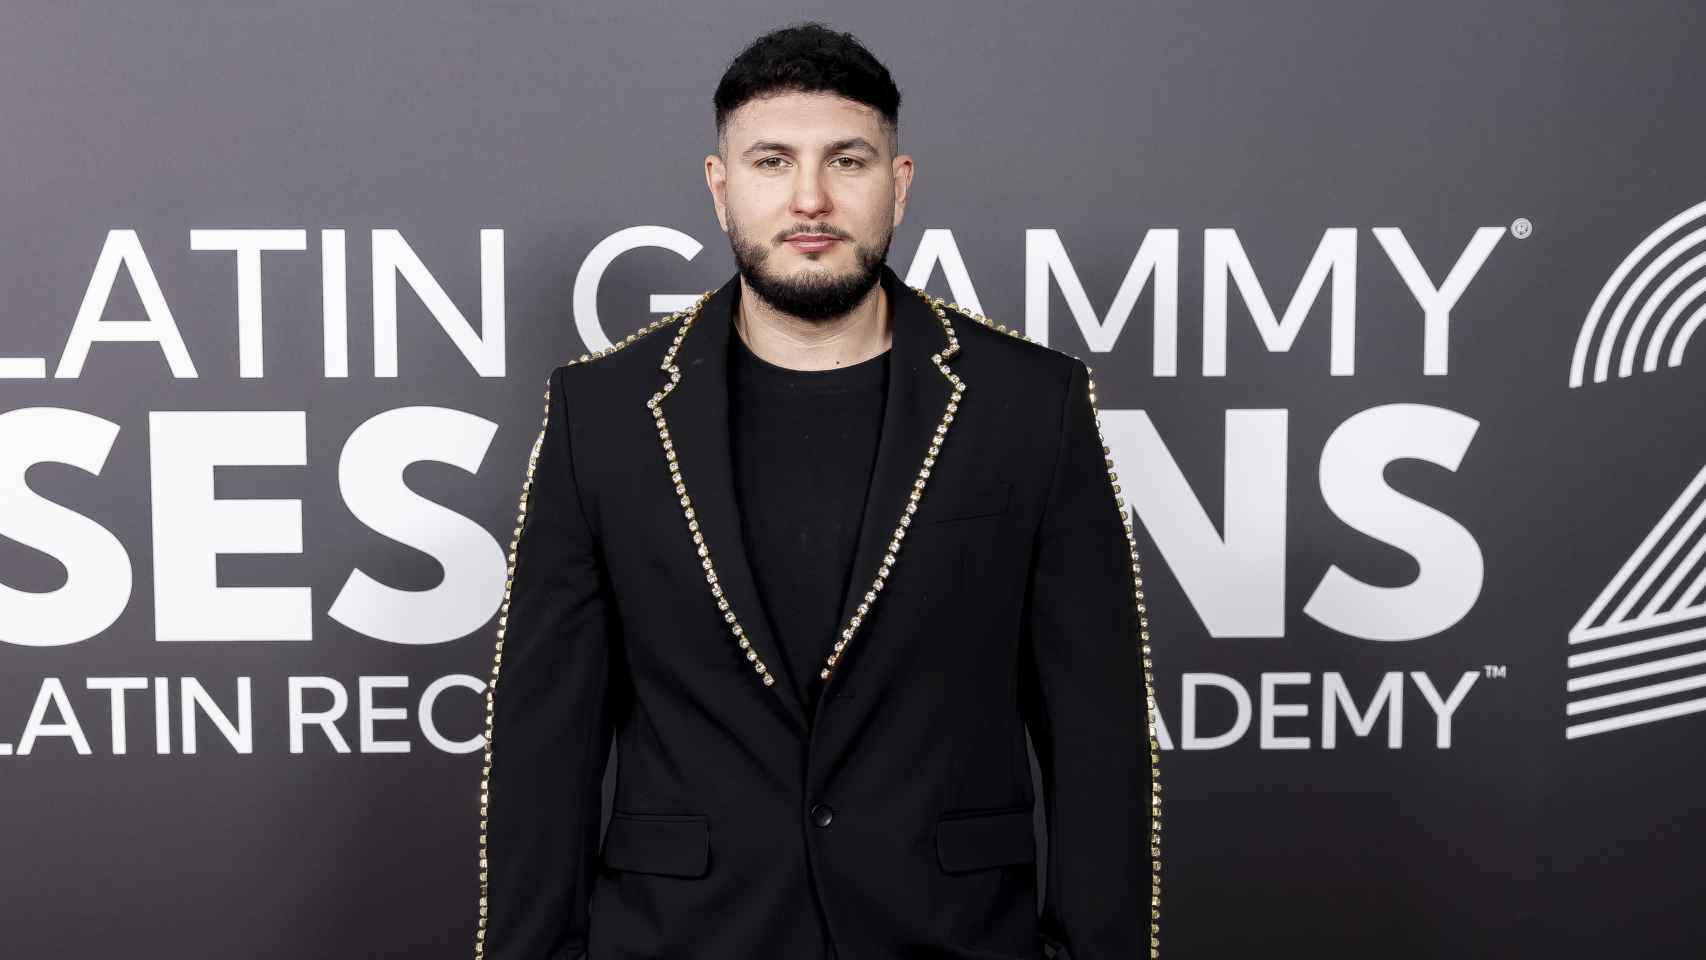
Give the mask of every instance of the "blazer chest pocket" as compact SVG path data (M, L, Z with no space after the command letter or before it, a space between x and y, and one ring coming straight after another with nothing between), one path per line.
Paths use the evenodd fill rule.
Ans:
M944 872L955 873L1013 864L1033 863L1036 858L1031 806L1023 806L993 812L944 814L937 822L936 844L939 863Z
M626 814L613 812L603 841L602 863L615 870L680 877L701 877L707 872L709 856L708 818L703 815Z
M915 522L928 523L1001 515L1007 511L1011 484L1006 482L967 489L929 489L923 494Z

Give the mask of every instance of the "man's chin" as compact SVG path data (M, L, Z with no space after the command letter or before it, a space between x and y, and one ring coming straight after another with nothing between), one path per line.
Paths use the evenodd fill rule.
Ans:
M821 319L842 313L849 309L877 283L876 278L857 293L850 289L858 280L858 273L833 274L817 271L804 273L795 272L778 276L766 274L755 283L750 275L746 279L759 297L782 311L808 319Z
M773 284L783 285L802 288L827 286L835 284L852 282L858 271L851 269L837 269L821 264L813 264L807 263L779 273L771 272L768 276Z
M833 289L844 289L856 282L853 273L841 274L832 274L824 273L815 275L790 274L780 278L773 278L768 288L779 291L786 291L797 297L809 297L821 294Z
M811 261L780 265L783 269L778 269L777 258L772 258L760 273L770 286L794 288L801 290L814 289L854 282L859 275L857 267L837 266Z

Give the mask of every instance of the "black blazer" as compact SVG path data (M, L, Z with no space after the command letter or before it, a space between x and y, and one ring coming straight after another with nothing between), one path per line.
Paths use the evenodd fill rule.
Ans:
M819 960L1037 960L1047 945L1070 960L1126 960L1157 955L1160 803L1147 627L1136 543L1097 419L1086 364L908 286L883 266L892 319L891 370L882 430L839 636L823 637L825 689L809 717L767 631L742 541L731 471L725 365L739 276L607 349L561 364L549 375L542 428L527 467L488 692L485 760L481 782L480 916L475 955L490 960ZM1027 727L1039 758L1047 820L1046 875L1039 906ZM600 843L601 783L612 733L618 758L611 819Z

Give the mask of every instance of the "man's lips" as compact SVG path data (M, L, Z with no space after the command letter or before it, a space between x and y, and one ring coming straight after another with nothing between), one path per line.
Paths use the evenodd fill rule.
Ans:
M803 234L789 238L786 242L802 252L812 252L824 250L834 243L838 242L838 238L822 235Z

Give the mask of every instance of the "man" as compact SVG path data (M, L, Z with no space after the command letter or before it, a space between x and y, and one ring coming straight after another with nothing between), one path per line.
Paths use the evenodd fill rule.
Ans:
M898 94L887 70L853 38L810 23L762 36L732 62L716 91L718 148L705 162L707 184L739 274L686 309L552 371L521 501L487 702L486 760L481 779L480 919L475 954L488 960L1010 958L1119 960L1158 955L1159 807L1147 626L1135 539L1098 424L1087 366L906 285L883 263L913 177L914 159L897 151ZM1038 755L1048 827L1040 917L1027 727ZM613 733L618 767L611 818L600 842L601 782Z

